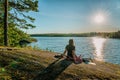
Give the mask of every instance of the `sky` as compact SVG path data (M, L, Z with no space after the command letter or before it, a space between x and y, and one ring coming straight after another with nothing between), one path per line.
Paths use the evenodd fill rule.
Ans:
M120 0L39 0L39 12L31 12L28 14L36 19L34 23L31 23L37 26L33 29L29 29L25 31L30 34L35 34L52 33L78 33L95 32L111 32L115 31L120 30Z

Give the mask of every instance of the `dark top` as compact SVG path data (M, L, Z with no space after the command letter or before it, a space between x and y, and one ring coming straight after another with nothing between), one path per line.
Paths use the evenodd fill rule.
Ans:
M72 57L73 58L72 54L72 50L75 50L75 46L71 45L67 45L66 48L67 52L67 56Z

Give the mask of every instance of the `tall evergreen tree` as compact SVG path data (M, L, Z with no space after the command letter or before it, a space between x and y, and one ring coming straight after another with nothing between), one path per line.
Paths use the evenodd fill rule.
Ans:
M11 19L13 19L14 25L15 23L17 27L18 25L18 27L27 29L29 28L33 28L36 27L32 24L29 24L28 21L34 22L35 19L30 16L25 13L27 13L31 11L38 12L38 0L9 0L9 5L11 12L10 10L10 14L9 14Z
M8 21L8 0L5 0L4 5L4 45L7 46L8 46L8 42L7 39L8 41L7 33Z
M34 22L35 19L28 15L27 14L27 13L32 11L34 12L38 12L38 0L6 0L0 0L0 10L1 8L0 13L0 23L1 21L0 27L1 27L0 29L2 29L3 25L5 25L4 30L5 30L4 33L5 38L4 36L4 43L5 41L4 45L7 45L7 41L11 41L12 40L7 40L12 37L8 36L8 38L7 38L7 34L9 31L7 33L7 24L5 23L9 23L8 24L8 29L10 29L9 27L11 27L15 29L18 29L15 31L18 31L19 28L30 29L28 28L33 28L36 26L32 24L29 22ZM7 6L5 2L6 1L6 2L8 1L9 7L8 5L8 9L5 8L7 8ZM5 19L7 19L6 14L7 16L6 11L7 10L8 12L8 20ZM1 31L0 34L3 34ZM12 26L9 25L10 24L12 24ZM3 14L5 13L6 15ZM18 35L20 35L19 33ZM3 18L4 17L6 18Z

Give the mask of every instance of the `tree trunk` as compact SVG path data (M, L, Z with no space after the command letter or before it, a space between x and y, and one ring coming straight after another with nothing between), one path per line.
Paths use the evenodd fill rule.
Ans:
M4 5L4 10L5 8L4 13L4 46L8 46L8 40L7 33L8 21L8 0L5 0Z

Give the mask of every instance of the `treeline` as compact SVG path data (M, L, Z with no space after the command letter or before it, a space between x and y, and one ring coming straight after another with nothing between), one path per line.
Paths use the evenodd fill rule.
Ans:
M101 33L100 36L110 38L119 38L120 40L120 30L116 31L118 32L105 33Z
M84 33L74 34L76 33L72 34L74 33L64 34L59 34L55 33L47 34L29 34L33 37L91 37L98 36L108 38L120 38L120 31L116 31L118 32L96 32Z
M94 33L83 33L77 34L73 33L65 34L51 33L49 34L29 34L33 37L88 37L94 35L96 34Z

